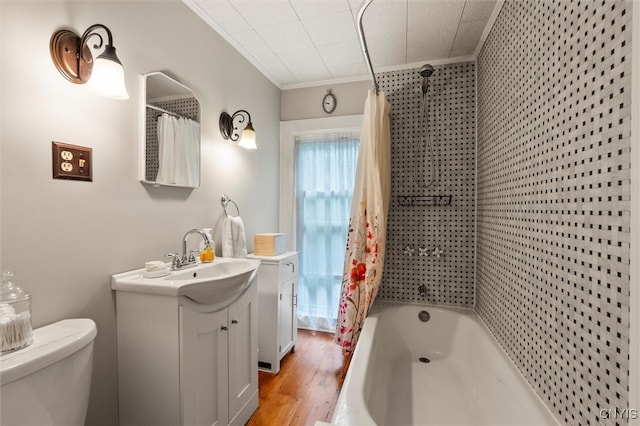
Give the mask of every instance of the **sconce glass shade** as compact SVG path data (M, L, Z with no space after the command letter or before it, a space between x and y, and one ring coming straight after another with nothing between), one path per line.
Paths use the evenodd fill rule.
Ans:
M231 117L227 112L222 112L220 116L219 123L220 132L224 139L226 139L238 142L238 145L246 149L257 149L256 140L256 133L252 125L250 114L244 110L237 110ZM239 133L239 126L246 122L247 124L242 131L242 133Z
M249 150L253 150L257 149L256 140L256 133L253 127L251 121L243 131L242 135L238 143L239 146Z
M115 49L111 46L106 46L105 53L98 56L94 63L91 76L87 83L87 87L91 90L106 97L114 99L128 99L129 97L125 84L124 75L124 71L122 65L115 54ZM112 51L113 55L106 54L107 51Z
M129 98L124 82L124 71L112 43L112 35L110 30L102 24L94 24L87 29L81 37L69 30L61 30L53 33L50 43L50 53L55 66L64 77L75 84L86 84L89 89L106 97L117 99L125 99ZM98 41L92 48L99 49L104 46L103 52L94 60L88 45L88 40L92 37L97 37ZM102 35L95 30L102 29L107 35L107 43L105 43Z

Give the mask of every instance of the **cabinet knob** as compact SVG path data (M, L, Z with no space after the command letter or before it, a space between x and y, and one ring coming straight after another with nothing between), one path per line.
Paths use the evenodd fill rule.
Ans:
M228 329L228 327L226 326L221 326L221 330L223 331L227 331Z
M230 322L233 324L238 324L239 323L238 320L234 319Z

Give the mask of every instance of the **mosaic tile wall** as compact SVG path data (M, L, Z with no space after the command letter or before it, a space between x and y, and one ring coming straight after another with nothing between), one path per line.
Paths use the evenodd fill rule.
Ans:
M392 181L392 198L387 230L387 248L383 279L377 298L415 303L433 303L472 307L474 302L475 187L475 64L470 62L435 67L435 72L429 79L430 86L427 95L428 118L425 122L431 136L436 162L428 162L427 150L415 145L420 139L422 104L422 78L415 69L378 73L378 80L391 105ZM430 167L437 164L437 179L431 188L423 189L416 186L415 175L420 182L431 176ZM443 206L439 197L433 203L430 196L451 196L451 205ZM402 205L414 197L428 197L414 206ZM424 297L420 295L418 288L423 283L427 290ZM439 257L433 254L436 248L442 251Z
M149 181L155 181L158 173L159 163L159 153L157 127L157 119L163 113L159 111L148 107L146 109L146 140L145 179ZM200 123L200 106L199 101L195 98L185 98L156 102L152 104L156 106L177 114L194 120Z
M572 425L627 424L625 417L604 419L599 410L628 408L629 333L630 141L631 2L570 0L558 1L522 0L506 1L478 59L478 155L477 268L476 309L527 380L561 422Z

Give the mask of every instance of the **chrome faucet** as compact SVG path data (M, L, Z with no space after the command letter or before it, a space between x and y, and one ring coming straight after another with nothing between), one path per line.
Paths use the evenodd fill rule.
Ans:
M187 254L187 245L188 237L192 234L199 234L202 238L205 244L205 247L211 244L210 240L206 234L200 230L195 228L186 232L183 238L182 245L182 254L176 253L168 253L167 256L173 258L171 270L175 270L195 265L197 261L196 257L193 251Z
M205 247L211 244L211 243L208 237L205 233L198 229L192 229L188 231L184 235L183 239L182 248L182 257L183 259L187 258L187 241L189 236L194 233L199 234L202 238L205 244ZM194 261L195 261L195 257L193 253L193 252L189 255L194 257Z

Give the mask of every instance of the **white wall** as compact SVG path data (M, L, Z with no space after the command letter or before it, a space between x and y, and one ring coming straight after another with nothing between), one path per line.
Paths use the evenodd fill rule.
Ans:
M282 93L281 104L281 118L283 121L330 117L356 115L364 113L364 106L368 91L372 86L371 80L364 80L354 82L301 88L284 90ZM322 100L329 88L337 99L336 110L330 114L325 113L322 108Z
M0 188L2 203L0 210L0 267L14 271L18 282L33 293L33 322L35 327L69 317L89 317L97 321L98 335L95 343L94 370L87 424L117 425L117 404L115 302L110 287L110 274L140 267L145 260L162 259L165 253L179 248L183 233L191 227L219 227L222 214L219 197L226 192L240 207L245 223L250 250L253 232L277 232L280 91L179 1L147 2L2 1L1 23L1 125ZM202 103L202 187L194 190L146 187L138 182L137 134L138 74L163 70L193 89ZM56 29L69 28L81 33L93 23L103 23L113 31L114 43L125 69L130 100L117 101L99 97L65 80L53 66L49 53L49 39ZM93 183L51 179L51 140L93 147ZM221 138L218 127L219 112L248 109L258 136L258 151L246 151Z

